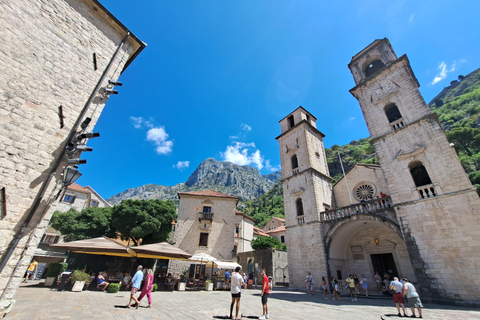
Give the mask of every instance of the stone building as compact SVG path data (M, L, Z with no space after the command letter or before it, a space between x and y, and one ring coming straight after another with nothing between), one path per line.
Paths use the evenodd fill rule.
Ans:
M236 210L235 215L235 229L234 248L235 254L244 252L252 250L251 242L254 238L254 228L253 230L255 220L251 217L240 211Z
M277 138L280 144L284 190L290 284L298 289L308 267L317 278L325 275L345 277L348 273L367 274L372 284L375 270L409 277L415 282L423 298L445 303L480 304L480 291L473 277L480 262L478 213L480 206L478 194L471 184L454 151L448 142L436 115L430 111L419 92L417 82L406 55L397 58L388 40L384 39L375 41L353 57L349 65L356 85L350 92L358 99L381 166L357 165L331 190L322 142L323 136L315 127L315 118L301 106L281 121L282 134ZM291 251L293 247L301 252Z
M66 212L73 208L78 211L82 211L83 209L91 207L112 207L112 205L100 196L93 188L89 186L83 187L77 184L78 183L73 183L67 187L60 197L58 203L56 204L55 211Z
M120 75L142 50L146 46L96 0L84 0L70 1L8 0L0 2L0 36L3 40L0 49L0 159L0 255L0 274L1 310L10 305L27 267L43 235L53 211L52 206L64 188L62 172L69 166L83 163L77 159L88 138L97 136L91 133ZM70 166L67 173L75 173L76 169Z
M283 244L285 244L286 240L286 224L285 219L277 217L272 217L265 225L263 229L266 234L279 240Z

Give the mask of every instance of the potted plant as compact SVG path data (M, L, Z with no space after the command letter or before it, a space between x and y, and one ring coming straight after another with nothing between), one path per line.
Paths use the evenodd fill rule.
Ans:
M121 284L119 283L111 283L108 288L108 292L111 293L117 293L120 289Z
M181 275L180 278L180 282L178 284L178 291L185 291L188 269L184 269L186 270L183 270Z
M73 284L72 291L77 292L78 292L82 291L85 285L85 282L89 280L90 276L87 272L86 274L83 270L74 270L74 271L71 276L71 281Z
M46 280L44 284L44 286L52 286L55 282L55 281L59 274L63 272L67 269L68 265L67 263L50 263L47 272L46 276Z
M205 280L204 284L205 286L205 290L209 291L213 291L213 284L211 280Z

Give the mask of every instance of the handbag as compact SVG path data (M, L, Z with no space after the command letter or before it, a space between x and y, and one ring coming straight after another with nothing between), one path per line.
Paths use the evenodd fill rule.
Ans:
M396 289L395 285L391 284L389 287L389 289L395 291Z

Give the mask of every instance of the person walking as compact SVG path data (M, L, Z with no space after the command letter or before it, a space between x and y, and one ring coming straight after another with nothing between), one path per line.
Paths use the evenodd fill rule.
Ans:
M230 272L229 274L228 270L226 270L224 275L225 279L225 289L227 290L229 289L230 279Z
M327 282L325 278L326 277L322 277L322 284L324 299L328 299L327 297L328 289Z
M241 288L242 284L246 289L246 285L240 273L242 267L238 266L237 266L234 273L232 274L231 279L231 293L232 299L230 309L230 319L233 319L233 310L235 303L236 305L236 315L234 319L242 319L239 316L240 301L241 295Z
M403 312L403 316L406 317L406 312L404 302L403 293L403 289L404 285L399 281L398 277L394 277L394 280L390 282L389 289L394 290L396 291L393 295L393 299L397 309L398 315L398 316L402 316L400 312L400 305L401 307Z
M359 287L360 281L356 274L354 272L353 277L353 278L355 286L356 293L358 294L360 293L359 291Z
M148 300L148 304L147 308L151 308L152 299L151 298L151 294L153 287L153 282L154 278L153 275L153 271L152 269L148 269L146 274L144 285L141 293L138 299L138 304L140 304L140 302L146 294Z
M268 310L268 306L267 301L268 303L269 287L270 289L269 282L269 278L267 277L265 269L262 269L261 273L263 277L263 279L261 297L263 311L263 315L257 319L261 320L268 319L269 319Z
M23 282L26 283L29 279L30 277L31 279L33 274L33 280L35 279L35 275L37 271L38 265L38 263L33 259L29 265L27 269L26 276Z
M360 284L361 284L364 290L364 292L367 298L368 296L368 288L367 279L365 275L362 275L362 279L360 280Z
M135 307L138 308L139 304L139 302L135 295L138 291L140 287L141 283L143 279L143 274L142 270L144 266L140 265L137 267L137 271L132 279L131 292L131 294L129 302L127 306L125 307L130 308L133 299L134 302L135 300Z
M352 298L352 301L357 301L357 293L356 291L354 279L352 275L348 275L350 276L346 279L346 283L347 283L349 288L350 298Z
M415 287L411 284L407 278L404 278L403 295L407 298L410 308L412 312L412 316L410 317L416 317L415 312L415 308L417 308L419 318L423 318L422 315L422 311L423 305L420 299Z
M377 287L377 291L380 293L382 293L382 279L377 270L375 274L375 279Z

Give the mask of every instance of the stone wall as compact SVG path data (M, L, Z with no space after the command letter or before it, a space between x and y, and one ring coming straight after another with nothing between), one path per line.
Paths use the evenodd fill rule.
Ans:
M237 263L241 265L243 269L242 273L249 274L251 268L252 269L259 285L262 283L261 269L265 269L267 275L272 275L273 279L274 285L285 285L289 283L288 270L288 256L286 251L277 250L269 248L271 249L258 250L241 253L237 257ZM249 268L249 261L251 266Z
M68 1L59 0L45 1L8 0L0 2L0 38L4 39L0 51L0 148L0 188L5 188L7 213L0 223L0 251L4 260L10 243L20 231L31 210L35 210L30 223L23 233L12 255L9 259L0 277L0 289L3 295L0 307L5 307L13 297L47 225L53 210L51 206L60 187L61 175L65 162L58 163L69 136L76 130L75 126L80 114L116 49L128 31L116 22L94 0ZM107 85L109 79L117 80L128 60L144 46L138 39L130 37L102 83L102 88ZM99 94L86 114L93 120L87 130L92 131L108 97ZM94 52L96 56L96 70L93 59Z

